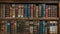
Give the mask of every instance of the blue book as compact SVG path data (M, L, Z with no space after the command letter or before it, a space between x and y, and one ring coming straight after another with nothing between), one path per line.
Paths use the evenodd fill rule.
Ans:
M45 17L45 16L46 12L45 14L46 4L42 4L42 5L43 17Z
M10 33L10 21L8 21L7 24L7 33L11 34Z
M44 34L45 32L45 21L39 21L39 32L40 34Z
M24 4L24 17L27 17L27 4Z
M39 17L42 17L42 6L43 5L39 4Z
M27 7L27 17L30 17L30 4L28 4Z

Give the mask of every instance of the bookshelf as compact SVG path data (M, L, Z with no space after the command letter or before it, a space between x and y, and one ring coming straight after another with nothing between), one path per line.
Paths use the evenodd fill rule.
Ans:
M2 10L0 10L1 11L1 13L3 13L3 14L1 14L2 17L0 17L0 22L1 24L4 23L5 26L2 25L3 27L0 28L0 31L1 31L1 28L3 28L6 29L6 31L2 29L4 33L2 33L0 32L1 34L60 34L60 23L59 23L60 22L60 2L59 1L43 1L41 0L41 1L34 1L33 0L31 1L30 0L28 1L28 0L25 1L19 1L19 0L16 1L16 0L10 0L8 1L6 0L5 2L4 0L0 1L0 5L2 5L1 7L3 7ZM15 8L18 7L20 9L20 13L22 11L22 9L20 9L21 7L20 8L17 6L18 4L21 4L23 6L24 5L24 7L23 7L24 9L23 8L24 12L23 12L24 14L23 14L23 17L17 16L19 12L18 9ZM34 15L31 11L32 9L31 8L26 8L25 4L27 4L28 7L28 4L31 4L32 5L33 4L33 12L34 12L34 8L35 8L35 11L38 11L38 14L36 13L35 17L33 15ZM40 7L40 4L43 5L41 6L42 7L41 10L43 11L41 12L43 16L42 17L39 17L39 10L40 8L39 7ZM4 15L3 11L4 12L4 6L5 6L5 14L7 15L7 14L9 14L8 17ZM27 12L25 10L30 9L30 11L29 12L31 12L30 15L28 15L29 13L27 13L28 11ZM26 12L28 16L28 17L25 17L25 13L24 12ZM13 13L13 10L12 9L15 9L15 11L16 13ZM47 13L47 11L49 12L49 10L50 10L51 13ZM9 13L7 11L10 11L11 13ZM38 9L36 10L37 7L38 5ZM12 17L9 15L12 14ZM29 5L29 7L32 7ZM48 15L48 14L51 14L51 15ZM5 4L7 5L5 6ZM51 7L53 7L53 9ZM50 7L51 9L49 9ZM11 12L10 10L12 10ZM38 17L36 17L38 15ZM13 16L15 16L14 18ZM33 16L32 18L31 16ZM8 25L6 26L6 24ZM45 6L45 9L44 6ZM54 7L57 7L57 8ZM12 9L9 9L12 8ZM43 10L42 10L43 7ZM45 5L47 5L45 6ZM34 6L36 6L34 7ZM46 6L48 6L46 7ZM47 7L49 7L47 8ZM48 9L46 10L46 9ZM55 9L57 9L55 10ZM45 11L45 13L44 12ZM3 17L3 16L5 16ZM4 6L3 5L4 5ZM16 5L16 6L15 5ZM15 6L15 7L14 7ZM8 8L9 7L9 8ZM0 8L1 9L1 8ZM7 9L6 8L7 8ZM16 10L17 10L17 11ZM7 13L6 12L7 12ZM18 13L17 13L18 12ZM43 12L43 13L42 12ZM16 13L17 13L17 14ZM19 14L20 15L20 14ZM32 14L32 15L31 15ZM41 16L41 15L40 15ZM17 17L16 16L17 16ZM36 24L35 23L36 23ZM37 24L37 25L36 25ZM8 29L8 30L7 30Z

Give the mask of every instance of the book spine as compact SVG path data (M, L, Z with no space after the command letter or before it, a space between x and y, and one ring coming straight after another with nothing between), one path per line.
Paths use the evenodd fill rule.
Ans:
M43 17L45 17L46 13L45 14L46 4L42 4L43 10L42 9L43 13Z
M25 4L24 7L24 17L27 17L27 4Z
M36 16L38 19L38 13L39 9L38 11L38 6L36 6Z
M53 34L57 34L57 29L58 31L57 26L57 21L49 21L49 27L50 25L49 30L49 32Z
M51 15L51 8L49 4L48 6L48 16L50 19Z
M10 18L14 17L13 16L12 9L12 3L10 6Z
M27 10L27 14L29 18L30 16L30 5L29 3L27 8L29 8Z
M4 34L7 34L7 21L4 21Z
M42 6L43 5L39 4L39 17L42 17Z
M22 15L21 13L21 17L25 16L24 15L24 5L22 3L21 11Z
M33 34L33 26L30 26L30 34Z
M18 5L18 17L21 17L21 5L22 4Z
M18 17L18 5L15 5L15 17Z
M8 19L7 24L7 34L10 34L10 21Z
M30 4L30 14L31 18L33 18L33 14L34 8L34 4Z
M36 21L34 21L34 27L33 25L34 30L34 34L38 34L39 33L38 28L38 22Z
M25 34L29 34L29 29L30 25L29 27L29 21L26 21L25 24L24 30Z
M5 17L5 4L1 4L2 5L2 9L3 13L2 11L2 17Z
M34 13L33 11L33 17L36 17L36 5L34 3L34 7L33 5L34 8L33 9Z
M16 28L17 24L17 21L15 21L14 26L14 34L17 34L17 26Z
M46 18L48 18L48 11L49 9L47 5L46 6Z
M39 30L40 34L44 34L45 32L45 21L39 21Z
M10 6L9 4L6 4L5 9L5 17L8 18L10 17L9 13L10 15L10 8L9 10Z
M11 29L10 27L11 31L11 34L14 34L14 22L15 24L14 20L12 20L10 21L10 25Z
M15 4L12 4L12 10L13 16L11 17L15 18Z

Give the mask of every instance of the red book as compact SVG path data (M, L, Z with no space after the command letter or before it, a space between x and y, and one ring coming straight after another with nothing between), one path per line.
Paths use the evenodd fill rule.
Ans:
M11 27L11 34L14 34L14 29L15 25L14 27L15 23L14 20L12 20L10 21Z
M48 8L46 8L46 18L48 18Z
M33 14L34 6L32 3L30 6L30 14L31 18L33 18Z

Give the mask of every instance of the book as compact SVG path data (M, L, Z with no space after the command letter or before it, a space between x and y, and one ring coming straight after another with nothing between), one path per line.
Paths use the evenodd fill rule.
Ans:
M58 28L57 23L59 22L55 21L49 21L49 32L52 34L57 34Z
M48 5L49 8L48 17L52 17L55 18L53 17L57 18L57 6L55 5Z
M40 34L44 34L45 32L45 21L41 20L39 22L39 32Z
M26 19L27 15L27 4L24 4L24 16Z
M30 26L29 30L30 28L30 34L33 34L33 26Z
M15 5L15 17L18 17L18 11L19 13L18 9L18 5L19 4Z
M24 22L23 21L19 21L18 19L17 24L17 33L24 33Z
M42 10L42 6L43 5L39 4L39 11L38 16L41 17L42 17L42 12L41 14Z
M22 4L21 7L21 17L24 17L24 4ZM28 7L27 6L27 8L28 8ZM28 12L28 9L27 10ZM27 13L27 15L28 15L28 14Z
M29 19L30 16L30 4L27 4L27 15Z
M9 33L14 34L15 33L14 30L15 25L15 21L14 20L10 20L10 30L11 32Z
M48 14L49 10L48 5L46 5L46 11L45 9L46 13L46 18L48 18Z
M10 29L11 31L10 26L10 20L8 20L7 23L7 34L10 34Z
M39 12L38 6L36 6L36 16L38 19L38 10Z
M1 17L3 17L4 19L5 15L5 4L0 4L1 6L0 5L1 9L0 8L1 11Z
M5 4L5 17L8 18L10 17L10 4Z
M12 17L15 18L15 4L12 4Z
M33 15L34 9L34 4L30 4L30 15L32 19L34 15L34 13Z
M43 14L42 14L44 18L46 14L45 10L46 6L46 4L42 4L42 9L41 7L42 11Z

